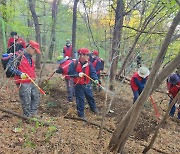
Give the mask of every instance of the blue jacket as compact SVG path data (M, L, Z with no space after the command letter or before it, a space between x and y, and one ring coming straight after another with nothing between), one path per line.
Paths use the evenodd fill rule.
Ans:
M79 72L76 71L77 62L76 64L76 62L72 62L69 67L68 74L69 75L72 77L79 77ZM90 77L94 80L98 80L98 78L96 72L96 71L93 66L91 62L89 62L89 69L90 73L89 71ZM81 62L81 66L83 66L85 63L83 65Z
M143 78L140 82L137 78L134 78L135 83L139 88L140 92L141 91L143 90L147 80L147 78Z
M14 66L13 62L14 58L13 56L8 62L7 66L9 67L8 70L9 71L16 75L21 76L21 74L24 72L19 71L16 66L19 64L15 64ZM22 52L25 52L24 55L27 59L30 65L32 66L32 55L31 55L24 51ZM16 62L18 63L21 61ZM17 55L16 56L17 58Z

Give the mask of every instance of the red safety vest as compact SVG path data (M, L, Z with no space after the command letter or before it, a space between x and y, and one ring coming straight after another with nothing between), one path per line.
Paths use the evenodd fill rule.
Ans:
M64 57L68 56L68 57L72 58L72 46L68 47L66 46L65 45L63 49L64 53Z
M26 47L26 44L24 40L23 39L19 37L18 40L15 41L15 43L21 44L25 50ZM10 37L12 38L9 38L8 43L8 48L9 48L14 44L14 38Z
M31 67L26 57L23 55L19 66L18 65L18 70L22 72L27 74L30 78L35 79L36 77L35 68L35 64L33 58L32 61L32 65ZM14 77L16 81L15 80L16 84L25 83L29 83L32 81L29 79L21 79L20 76L15 75Z
M134 78L137 78L140 82L142 79L143 78L138 75L138 72L135 72L132 77L130 81L131 86L134 91L137 91L139 88L136 84L134 80Z
M98 62L101 62L100 58L96 58L93 62L92 64L96 71L96 66ZM100 74L100 70L99 70L95 73Z
M167 87L169 92L173 97L174 98L176 96L180 89L180 82L179 82L175 85L173 85L169 82L167 82Z
M89 62L87 62L87 65L85 64L83 64L87 66L84 67L86 68L82 68L82 64L78 61L77 67L76 68L76 72L78 72L78 73L82 72L89 76L90 75L90 71ZM74 78L74 83L77 84L88 84L90 81L90 79L85 76L84 77L80 77Z

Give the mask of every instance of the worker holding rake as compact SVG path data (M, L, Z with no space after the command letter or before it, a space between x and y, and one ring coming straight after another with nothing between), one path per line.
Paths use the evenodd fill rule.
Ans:
M74 84L76 101L77 109L78 116L83 119L86 120L86 118L84 112L84 108L85 102L84 103L84 98L85 96L87 100L91 110L93 112L96 114L99 114L99 112L96 106L95 100L94 99L90 82L90 79L91 78L93 79L96 84L99 84L98 78L95 70L91 62L88 61L90 52L89 49L85 48L81 48L79 51L79 58L77 61L77 63L73 62L70 64L68 72L68 75L72 76L74 79Z
M133 99L133 103L135 103L135 102L140 94L141 94L145 86L147 79L148 75L149 77L150 72L148 68L143 66L144 67L140 67L137 72L134 73L130 81L131 86L133 93L134 97Z
M170 75L167 80L167 84L168 94L170 98L170 100L169 105L172 101L174 97L175 99L175 97L179 91L180 89L180 79L178 75L178 74L173 73L173 74ZM170 111L169 115L172 117L174 116L176 109L178 109L178 118L180 121L180 103L179 105L176 101L176 104L174 104Z
M18 87L19 85L19 91L20 101L22 105L23 112L23 116L28 117L32 117L37 114L40 98L39 90L43 92L41 89L37 89L40 88L35 84L34 80L36 79L35 67L35 63L32 57L35 54L41 54L39 45L37 42L30 40L25 50L23 51L24 53L18 62L20 64L16 65L13 63L14 58L12 57L8 63L8 71L12 72L16 75L14 76L16 84Z

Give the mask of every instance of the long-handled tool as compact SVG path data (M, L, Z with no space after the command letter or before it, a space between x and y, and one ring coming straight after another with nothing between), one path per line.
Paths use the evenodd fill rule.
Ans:
M159 113L155 102L151 95L150 94L150 98L155 111L155 114L158 120L160 118L160 114Z
M113 95L113 92L104 87L100 84L98 83L97 85L100 87L106 92L112 95ZM85 76L95 83L96 84L95 80L94 80L90 77L84 73L84 77Z
M29 79L30 79L32 83L36 86L43 95L46 95L44 91L35 83L33 79L29 77L30 76L26 74L26 75L28 78Z
M53 77L56 72L54 71L49 78L44 81L46 83Z

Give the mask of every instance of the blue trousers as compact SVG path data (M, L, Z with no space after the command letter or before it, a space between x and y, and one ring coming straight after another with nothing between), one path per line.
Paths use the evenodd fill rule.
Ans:
M175 105L174 104L170 111L169 115L172 117L174 116L176 109ZM178 118L180 121L180 108L178 111ZM171 98L169 104L173 101L172 100Z
M67 95L67 99L70 103L71 102L73 101L74 91L74 82L73 78L69 78L71 79L65 79L66 83L68 96Z
M134 103L137 99L141 93L143 91L139 90L135 91L132 89L134 97L133 100L133 105Z
M91 84L84 85L76 84L75 87L75 95L76 99L77 111L79 117L84 117L84 104L85 106L84 98L86 98L91 110L94 111L96 110L96 106L95 101L93 96Z

